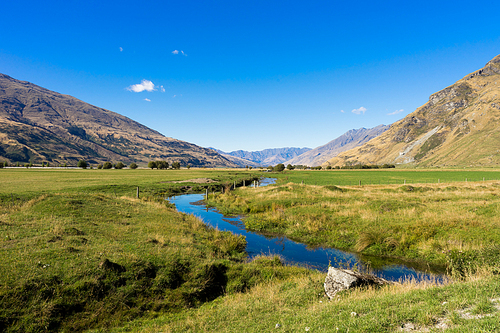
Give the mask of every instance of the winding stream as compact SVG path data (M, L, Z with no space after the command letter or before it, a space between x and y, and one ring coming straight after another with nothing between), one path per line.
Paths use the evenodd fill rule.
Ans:
M174 203L178 211L199 217L208 225L220 230L229 231L246 237L247 245L246 250L250 258L261 254L268 255L279 255L286 264L304 266L323 271L327 271L329 263L333 266L351 267L356 264L361 270L366 270L369 261L377 261L377 268L371 268L370 272L380 277L394 281L412 278L417 280L428 279L443 279L439 272L428 269L417 268L414 264L391 260L383 260L381 265L381 258L361 258L358 254L342 251L332 248L310 248L303 244L291 240L285 237L268 236L247 230L239 217L221 215L215 208L207 208L203 202L204 194L186 194L169 198L170 202ZM260 183L262 186L275 182L274 178Z

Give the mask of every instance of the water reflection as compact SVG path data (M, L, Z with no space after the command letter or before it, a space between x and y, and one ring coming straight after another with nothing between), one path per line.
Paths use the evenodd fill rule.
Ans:
M247 245L246 250L250 258L260 255L278 255L288 264L303 266L324 271L328 270L328 265L347 267L357 266L361 270L370 270L373 274L393 281L405 278L413 278L419 280L426 278L441 280L440 275L429 267L420 267L413 264L400 261L390 261L385 259L365 257L360 258L357 254L342 251L332 248L311 248L282 236L266 235L248 231L239 217L231 216L224 216L215 209L206 207L203 202L204 194L187 194L170 198L171 202L175 204L178 211L194 215L200 218L207 224L220 230L229 231L246 237ZM374 263L376 267L370 267L370 262Z

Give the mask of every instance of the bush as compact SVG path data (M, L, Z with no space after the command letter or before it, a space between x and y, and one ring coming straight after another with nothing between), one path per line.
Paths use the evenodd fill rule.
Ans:
M138 167L139 166L135 163L131 163L129 166L130 169L137 169Z
M289 164L288 164L286 168L289 170L294 170L295 167L293 165Z
M109 162L106 162L104 163L102 168L105 169L110 169L114 166Z
M281 172L285 170L285 168L284 164L280 163L281 164L277 164L273 169L273 171Z
M148 168L155 169L153 168L157 168L157 162L153 161L149 161L148 164Z
M103 165L102 164L98 164L97 169L102 169L103 167Z
M180 169L181 166L179 162L173 162L172 164L172 168L175 169Z
M77 167L84 169L86 169L88 165L86 161L84 160L79 160L77 164Z
M157 169L168 169L169 165L169 163L165 161L157 161L156 164Z
M121 162L117 162L119 163L115 164L115 169L122 169L127 166Z

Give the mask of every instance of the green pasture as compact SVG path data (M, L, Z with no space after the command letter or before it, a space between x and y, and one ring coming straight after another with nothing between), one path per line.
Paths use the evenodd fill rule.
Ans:
M270 175L277 177L285 182L302 183L309 185L340 185L345 186L360 185L386 185L417 184L448 183L469 181L470 182L494 180L500 180L500 169L446 169L440 170L418 169L409 170L407 169L368 169L365 170L287 170L282 173L270 173Z
M482 181L482 177L492 179L499 173L494 170L476 170L477 183L468 171L456 170L436 171L440 179L457 179L453 184L403 185L335 186L335 180L352 177L352 182L378 175L380 181L392 179L403 180L420 171L398 170L298 171L279 173L264 173L258 170L187 169L183 170L7 169L0 170L0 332L298 332L398 332L409 325L419 330L440 331L444 324L449 332L495 332L499 330L500 286L497 251L500 182ZM336 299L330 301L323 293L324 273L281 264L279 257L259 257L247 263L244 237L207 227L194 216L178 213L162 196L189 191L201 191L213 185L215 205L229 211L245 210L254 226L275 228L274 232L300 237L317 244L329 239L373 255L387 254L449 263L453 279L443 285L430 281L419 283L409 281L380 288L362 288L340 293ZM278 185L258 188L243 187L228 192L229 186L261 176L278 177ZM173 182L207 177L217 182L204 184L193 182ZM457 175L471 180L459 182ZM137 186L141 197L136 199Z

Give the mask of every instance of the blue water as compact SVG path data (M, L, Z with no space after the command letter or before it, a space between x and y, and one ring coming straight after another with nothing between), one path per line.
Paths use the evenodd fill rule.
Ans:
M279 255L286 264L304 266L326 272L329 264L336 267L351 267L355 265L362 270L366 269L367 263L356 254L338 250L333 248L310 248L303 244L291 240L285 237L273 237L246 230L243 223L239 217L229 217L223 215L213 208L207 208L203 202L204 194L187 194L170 198L170 202L174 203L178 211L199 217L208 225L220 230L229 231L246 237L247 245L246 250L250 258L259 255ZM370 272L380 277L394 281L411 278L418 280L427 279L442 280L442 275L431 273L430 270L422 271L411 267L407 264L393 264L389 263L378 269L371 269ZM272 180L259 184L262 186L273 182Z

